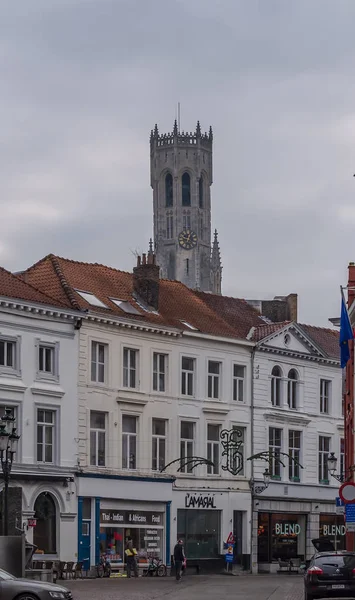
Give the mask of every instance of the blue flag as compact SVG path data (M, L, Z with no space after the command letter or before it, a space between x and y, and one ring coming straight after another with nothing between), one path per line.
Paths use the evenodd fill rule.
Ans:
M340 324L340 338L339 342L340 346L340 356L341 368L344 368L350 358L350 353L349 346L348 342L354 338L353 332L350 321L343 292L342 293L341 313Z

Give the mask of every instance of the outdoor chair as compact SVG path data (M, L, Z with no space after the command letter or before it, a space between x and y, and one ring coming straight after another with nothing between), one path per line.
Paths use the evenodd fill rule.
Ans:
M286 572L290 573L291 569L291 564L290 560L284 561L286 560L280 560L282 559L278 558L279 570L278 572L280 573L282 572Z
M78 562L75 564L74 571L74 577L75 579L79 578L83 578L83 562Z

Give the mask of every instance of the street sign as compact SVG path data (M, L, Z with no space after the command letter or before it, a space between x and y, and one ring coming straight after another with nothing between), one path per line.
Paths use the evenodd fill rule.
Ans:
M233 561L233 554L228 554L228 552L225 556L225 559L227 563L232 563Z
M355 530L355 505L354 503L352 504L347 504L345 508L345 520L346 532L354 532Z
M234 536L232 532L230 532L229 537L228 535L227 542L225 543L230 544L234 544L235 542Z
M349 482L345 482L347 483L342 484L339 489L339 495L341 500L346 504L355 503L355 483Z
M348 533L351 532L355 532L355 522L347 522L345 525L347 534Z
M345 512L345 505L343 501L342 501L340 497L336 497L336 514L344 514Z
M36 527L37 522L36 519L32 518L28 518L27 522L27 526L30 527Z

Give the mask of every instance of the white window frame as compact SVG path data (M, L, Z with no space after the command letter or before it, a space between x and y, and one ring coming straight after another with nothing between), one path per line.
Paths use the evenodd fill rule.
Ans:
M194 452L196 433L196 422L185 419L181 419L179 424L180 432L179 430L180 453L180 459L183 460L189 457L194 457ZM188 423L192 425L192 438L183 438L181 430L182 426L182 423ZM181 473L189 474L193 474L193 469L191 465L187 465L180 468ZM184 449L184 452L181 450Z
M123 375L123 387L127 389L139 389L139 349L133 347L125 346L123 348L122 361ZM131 359L133 353L135 357L135 364L133 368L131 365ZM131 377L134 372L134 386L130 385L131 381ZM127 365L125 365L125 358L127 355Z
M289 456L297 460L297 463L290 459L289 460L289 468L288 470L289 480L293 482L301 482L301 468L300 466L301 462L302 440L302 431L295 429L289 429L288 434L288 450ZM296 446L294 440L294 435L292 441L290 438L291 434L299 434L299 447Z
M20 377L21 375L21 366L20 362L21 352L21 336L12 336L0 334L0 342L6 342L14 344L13 357L13 366L0 365L0 375L10 375ZM6 349L5 354L6 356Z
M208 373L207 386L207 395L208 399L215 400L219 400L221 397L222 368L222 362L218 360L208 359L207 366ZM218 373L210 373L210 363L214 363L214 364L218 365ZM215 387L217 387L217 395L215 395Z
M153 373L152 388L154 392L161 393L166 393L168 385L168 354L162 352L154 351L153 354ZM163 365L164 369L163 372L160 368L160 360L163 356ZM163 376L163 383L162 390L160 384L161 381L160 376Z
M318 438L318 483L328 485L329 483L328 458L330 453L331 445L331 437L328 435L319 435ZM327 440L327 444L324 443L324 440ZM327 475L324 479L323 475ZM329 446L326 448L325 450L325 446ZM322 473L322 477L320 476Z
M103 468L107 466L107 426L108 416L107 412L99 410L89 410L89 431L90 435L89 440L89 465L96 467ZM104 420L105 424L104 428L94 427L91 426L91 413L100 413L104 415ZM104 435L104 465L99 465L98 455L99 451L99 435L103 433ZM95 433L95 462L93 465L91 462L91 433Z
M36 378L39 380L44 380L42 379L58 382L59 380L59 342L47 342L37 338L35 346L36 350ZM52 371L50 372L40 370L40 355L41 349L48 350L52 353Z
M165 466L166 462L167 440L167 423L166 419L162 419L158 417L152 419L152 471L158 472ZM154 433L154 421L160 421L164 423L164 435ZM154 454L154 441L156 441L156 451ZM161 447L163 444L164 450L163 454L161 451ZM156 468L155 469L153 463L154 459L156 464ZM163 463L161 466L161 462Z
M299 405L299 374L295 368L291 368L288 373L287 382L287 405L290 410L297 410ZM292 370L296 375L295 379L288 377Z
M59 434L58 436L59 428L59 410L54 406L36 404L35 407L36 438L35 453L35 462L38 464L59 464ZM52 431L52 461L38 460L38 448L39 442L38 437L38 427L42 425L43 434L42 439L45 440L46 429L49 427ZM38 415L38 411L53 412L53 423L39 421ZM46 444L42 442L42 458L45 457L45 448Z
M281 480L282 476L282 466L277 456L277 450L280 454L282 451L282 446L283 442L284 432L282 428L271 426L273 427L269 427L268 434L268 448L275 454L271 457L270 472L271 478L277 480ZM276 435L273 435L273 439L271 439L271 431L275 432L276 431L280 432L280 442L277 446L276 439Z
M207 459L213 461L213 468L211 465L207 465L207 475L220 475L220 438L221 424L217 423L207 423ZM217 440L211 440L209 437L209 427L217 428L218 433Z
M246 366L238 363L233 363L232 368L233 368L232 377L233 381L231 382L233 387L232 392L233 401L240 403L245 403L245 383L246 379L245 376L246 370ZM235 367L243 368L243 375L242 377L235 375ZM240 387L242 387L242 400L239 399L240 393Z
M320 413L329 415L330 413L331 393L332 383L330 379L321 378L320 381Z
M137 415L125 413L126 414L122 414L122 469L127 470L137 470L138 466L138 438L139 422L139 418ZM124 417L129 417L135 419L136 428L136 432L124 432L123 425ZM131 445L131 438L135 440L135 463L133 467L130 463ZM126 466L124 466L125 459L124 458L124 451L123 442L124 438L126 440L127 456L126 461Z
M95 339L91 339L90 354L90 381L92 384L104 386L107 382L108 362L108 355L109 349L108 343ZM104 358L103 362L99 360L99 346L102 346L104 350ZM99 381L99 366L103 366L103 370L104 374L103 381ZM92 373L92 368L94 363L95 365L96 376L93 380ZM95 347L95 358L94 355L94 345Z
M273 365L271 372L271 405L274 407L281 407L283 398L282 397L282 384L283 374L281 369L279 365ZM279 370L280 375L273 374L273 371L275 368Z
M182 355L181 358L181 396L194 397L195 393L195 386L196 364L196 358L191 356L186 355ZM187 359L192 360L193 368L192 370L184 369L183 366L183 359ZM189 389L189 383L191 380L191 394L188 393ZM183 390L185 386L185 393Z

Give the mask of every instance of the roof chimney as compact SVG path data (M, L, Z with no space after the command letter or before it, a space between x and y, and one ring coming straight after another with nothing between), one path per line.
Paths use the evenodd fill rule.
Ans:
M155 310L158 310L159 306L159 275L160 269L156 262L156 256L153 251L151 242L150 245L148 255L144 254L137 257L137 266L133 268L133 288L134 292L146 305L151 307Z

